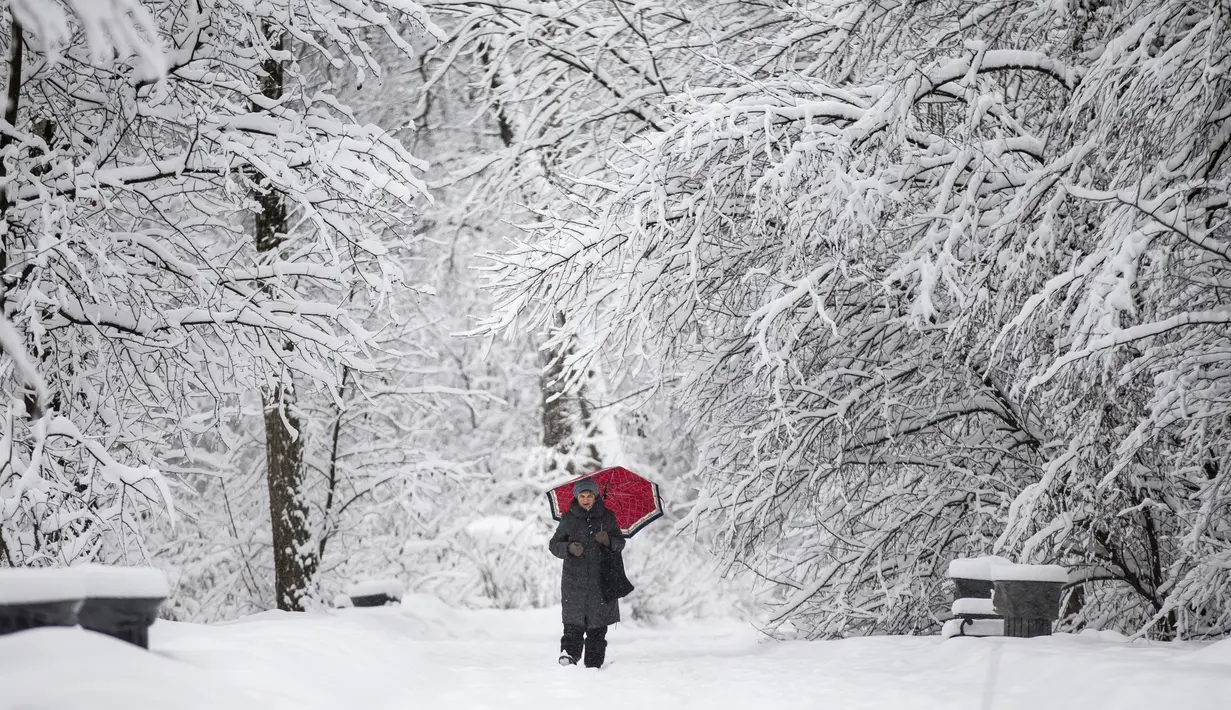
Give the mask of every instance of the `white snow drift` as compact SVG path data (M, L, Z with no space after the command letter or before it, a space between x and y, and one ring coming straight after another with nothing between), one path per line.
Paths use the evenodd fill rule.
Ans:
M873 637L824 642L765 642L752 627L733 621L698 621L651 627L624 623L611 631L610 665L600 672L556 666L557 611L457 611L426 597L410 597L403 607L342 610L327 614L263 613L229 624L205 625L158 622L151 631L151 653L81 629L48 629L0 637L0 709L90 710L378 710L386 708L541 710L583 701L588 710L652 708L722 710L760 707L898 710L934 708L1015 710L1087 708L1212 710L1224 708L1231 693L1231 640L1215 644L1129 642L1119 634L1092 632L1035 639L940 639L936 637Z

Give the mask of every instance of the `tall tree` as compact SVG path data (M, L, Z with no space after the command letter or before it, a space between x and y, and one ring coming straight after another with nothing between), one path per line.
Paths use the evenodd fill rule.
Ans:
M348 308L380 309L403 278L397 255L423 189L420 163L384 130L358 122L328 91L307 92L296 63L265 36L291 36L306 49L359 73L379 71L363 36L376 32L404 53L414 53L399 28L427 24L413 3L274 2L255 8L185 0L128 0L79 17L56 3L11 2L9 9L26 28L23 101L5 150L7 211L4 274L5 359L0 378L44 394L43 417L28 422L24 405L7 404L0 484L6 561L28 565L145 555L144 539L176 488L195 496L199 477L212 475L219 430L252 392L268 392L280 402L293 379L336 393L341 371L372 372L371 334L354 320ZM282 66L281 99L266 94L274 65ZM287 435L282 460L293 464L298 444ZM274 409L289 436L294 410ZM261 215L254 240L252 214ZM293 511L284 522L302 525Z
M310 583L316 563L316 556L310 549L310 532L304 487L303 438L295 405L295 389L289 372L283 371L273 376L274 384L262 393L266 449L266 473L274 559L276 604L280 610L303 611L302 601ZM255 180L259 210L254 216L256 248L259 253L274 253L274 261L281 257L277 252L286 240L290 230L283 194L275 189L268 177L260 176ZM285 60L281 55L290 53L286 35L267 26L264 34L269 43L271 56L261 63L265 75L261 83L262 94L270 105L279 105L285 98ZM283 339L281 348L288 351L294 348L294 342Z

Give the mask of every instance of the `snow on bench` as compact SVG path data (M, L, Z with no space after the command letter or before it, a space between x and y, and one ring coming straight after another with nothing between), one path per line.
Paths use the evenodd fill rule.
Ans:
M983 556L974 558L960 558L952 560L948 567L948 574L950 578L972 579L986 581L993 581L992 570L993 566L1012 565L1011 561L998 556Z
M400 598L403 594L405 587L398 579L384 579L382 580L372 580L355 583L347 589L346 594L351 597L383 594L391 597Z
M83 599L86 592L84 579L70 570L62 568L9 568L0 570L0 606L9 606L70 601Z
M1056 582L1067 583L1069 574L1065 567L1058 565L1017 564L998 556L984 556L975 558L961 558L952 560L948 567L948 577L956 579L969 579L985 581L997 581L1002 580Z
M998 616L994 609L993 599L977 598L962 598L956 600L952 603L951 612L954 616Z
M68 572L74 574L82 581L86 596L95 599L166 599L169 589L165 574L160 570L148 567L134 567L112 566L97 564L87 564L69 568Z

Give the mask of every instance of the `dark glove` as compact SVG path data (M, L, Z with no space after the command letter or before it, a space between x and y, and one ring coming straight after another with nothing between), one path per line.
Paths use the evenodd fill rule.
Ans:
M571 542L568 546L568 552L572 555L578 557L582 555L584 550L583 545L579 542Z
M599 532L595 533L594 538L597 543L605 547L610 546L610 539L609 535L606 531L600 530Z

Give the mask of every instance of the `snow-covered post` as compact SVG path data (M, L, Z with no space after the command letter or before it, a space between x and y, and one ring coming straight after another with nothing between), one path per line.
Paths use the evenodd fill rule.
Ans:
M1053 621L1059 618L1059 610L1061 591L1068 578L1067 569L1057 565L1005 565L992 565L992 574L994 586L993 603L996 612L1004 617L1004 636L1024 638L1051 635Z
M71 569L80 579L85 591L85 599L78 614L79 623L83 628L105 634L141 647L148 648L149 628L157 618L159 609L168 592L166 577L159 569L138 567L117 567L98 565L85 565Z
M84 588L79 579L62 569L10 568L0 570L0 635L41 627L56 626L74 626L78 620L78 613L82 605Z

